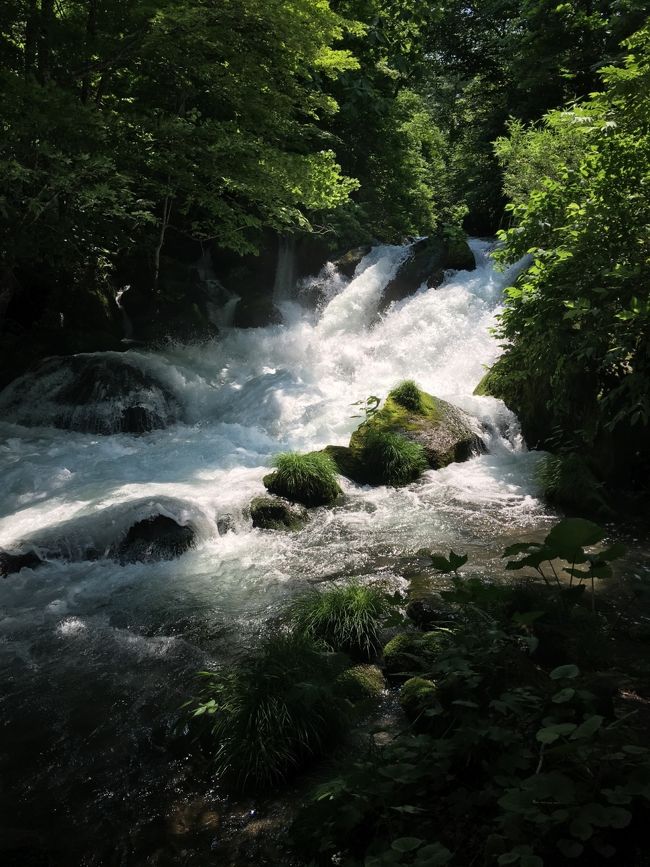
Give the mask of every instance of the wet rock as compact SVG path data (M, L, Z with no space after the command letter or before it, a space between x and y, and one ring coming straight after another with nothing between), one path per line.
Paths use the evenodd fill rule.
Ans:
M363 259L372 249L370 245L365 245L350 250L333 262L338 271L345 276L349 278L353 277L356 269L359 264Z
M172 519L163 515L156 515L139 522L132 526L124 539L117 548L116 557L121 564L140 562L147 562L173 559L181 555L193 545L195 537L194 529L187 526L182 526Z
M426 710L433 710L439 707L438 692L436 684L427 678L413 677L406 681L401 688L399 702L407 717L412 723L420 719Z
M389 641L383 649L385 671L391 676L399 678L407 678L411 675L428 669L430 661L435 658L447 639L447 633L435 630L425 633L411 632L400 633Z
M405 609L407 615L419 629L426 630L436 626L457 619L458 615L457 609L445 603L441 596L435 595L411 599Z
M424 284L431 288L438 287L444 281L445 270L472 270L476 267L474 257L466 241L432 236L421 240L412 245L410 255L400 267L397 273L384 290L382 301L383 306L387 307L393 302L399 301L413 294Z
M230 532L235 532L235 520L233 515L229 514L224 515L219 517L217 521L217 527L219 535L222 536Z
M33 551L21 553L11 553L0 548L0 576L3 577L20 572L24 568L34 569L43 563L40 557Z
M251 503L250 510L253 523L253 527L270 530L299 530L307 523L308 519L307 511L304 507L276 497L257 497Z
M353 433L348 447L328 446L325 450L334 461L341 474L360 484L384 484L382 474L374 464L366 450L367 443L374 432L396 434L422 446L429 466L433 469L440 469L453 462L462 462L474 455L485 451L485 445L476 430L477 425L469 416L457 407L420 390L421 408L418 412L402 405L389 395L381 409L365 422Z
M166 427L181 417L181 408L173 394L151 373L142 369L127 356L115 353L48 358L35 369L14 382L0 394L0 410L6 419L29 426L48 426L94 434L141 433Z

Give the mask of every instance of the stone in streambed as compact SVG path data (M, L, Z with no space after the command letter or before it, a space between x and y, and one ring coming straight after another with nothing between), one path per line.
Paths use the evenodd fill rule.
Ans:
M0 548L0 576L3 577L20 572L24 568L34 569L43 563L42 559L33 551L21 553L12 553Z
M190 527L181 525L171 518L163 515L156 515L136 523L130 528L125 538L119 545L116 552L116 557L122 565L129 563L142 562L149 562L174 559L180 556L194 544L195 536L194 530Z
M299 505L293 504L279 497L257 497L251 502L250 509L253 527L268 530L299 530L307 523L308 517L306 509Z

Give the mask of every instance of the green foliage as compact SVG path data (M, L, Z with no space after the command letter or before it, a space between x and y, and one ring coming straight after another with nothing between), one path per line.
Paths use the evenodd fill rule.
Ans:
M486 611L470 607L452 642L426 661L428 675L405 682L400 699L416 728L403 731L386 746L341 767L336 777L318 787L296 820L291 837L302 855L324 864L336 853L348 865L471 863L538 865L558 863L562 857L583 858L580 863L591 864L601 855L616 856L625 864L632 815L650 801L650 753L635 742L635 735L622 720L615 720L575 664L562 665L545 674L529 662L526 646L511 625L499 626Z
M428 462L425 451L420 444L410 441L400 434L374 428L370 428L366 434L362 454L362 459L372 475L379 483L396 486L406 485L417 479L428 466Z
M331 457L323 452L315 452L302 455L297 453L282 453L275 458L276 471L264 478L264 483L269 492L294 502L301 503L309 507L329 504L335 500L341 492L337 479L337 469Z
M371 395L362 401L356 401L350 406L359 407L363 412L363 416L356 414L350 417L353 418L360 418L362 417L367 421L373 417L378 412L381 402L381 398L375 395Z
M592 609L595 609L595 579L609 579L613 573L610 563L625 554L625 547L618 543L597 552L592 552L588 550L599 544L605 538L605 531L593 522L580 518L567 518L554 526L542 543L518 543L505 549L503 558L522 554L518 560L509 560L506 566L507 570L519 570L527 567L536 571L547 585L553 580L561 588L562 584L553 562L560 559L570 565L563 567L562 571L569 576L569 586L573 587L574 579L580 587L586 581L591 584ZM547 563L547 572L543 570Z
M420 414L424 413L425 410L422 397L422 393L416 383L412 380L404 380L389 392L389 397L401 406L410 411Z
M378 699L384 692L386 685L381 669L374 665L357 665L343 672L337 679L336 683L338 691L353 703L364 702L374 699Z
M334 687L336 677L340 674L340 664L305 635L296 633L271 637L264 642L255 654L234 665L216 672L202 672L203 685L197 698L189 703L194 722L203 726L202 740L216 775L239 789L262 788L276 784L322 751L326 745L344 733L348 716L347 704Z
M543 458L536 472L537 480L541 486L544 497L550 502L573 512L585 511L597 515L607 515L611 512L602 494L603 484L597 480L583 456L574 452L551 454Z
M391 610L391 602L383 590L354 581L340 586L336 586L300 597L291 609L290 617L295 629L301 633L323 642L332 650L346 652L356 657L369 658L375 655L378 644L378 635L382 624Z
M649 197L641 193L650 183L650 136L648 129L650 78L650 31L647 26L626 43L628 53L622 66L601 69L604 89L565 113L547 117L543 130L525 133L513 146L507 173L516 178L543 145L544 136L553 138L559 128L569 132L548 155L553 159L544 177L540 170L529 198L513 208L514 228L502 234L504 261L512 262L528 251L534 262L509 291L506 305L498 331L507 349L496 365L500 395L522 418L525 431L547 443L558 428L575 451L589 453L601 479L612 485L647 477L650 456L647 426L650 419L650 358L646 350L650 333L650 309L644 288L648 278L650 214ZM524 176L522 190L530 184Z

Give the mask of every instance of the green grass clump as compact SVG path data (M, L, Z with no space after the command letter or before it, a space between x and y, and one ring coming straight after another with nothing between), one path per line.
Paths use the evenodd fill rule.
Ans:
M422 446L396 433L370 429L366 436L362 454L362 459L371 474L379 483L388 485L401 486L416 480L424 470L428 469L428 462L426 454Z
M405 380L396 386L389 394L394 401L407 410L420 414L424 413L425 409L422 398L421 392L416 383L412 380Z
M379 629L390 610L390 602L380 590L354 581L343 586L336 587L304 596L295 602L290 616L298 632L324 642L330 649L347 653L358 658L370 658L377 652Z
M276 471L264 478L264 484L269 492L309 507L331 504L341 492L337 478L337 468L331 457L323 452L313 452L303 455L296 453L284 453L277 456L274 463Z
M344 735L349 723L349 706L335 685L342 668L342 661L325 652L306 634L287 634L268 638L253 656L229 668L216 672L204 672L205 683L199 697L191 703L193 720L206 722L202 740L210 754L217 776L239 790L266 788L276 784L323 751L327 744Z

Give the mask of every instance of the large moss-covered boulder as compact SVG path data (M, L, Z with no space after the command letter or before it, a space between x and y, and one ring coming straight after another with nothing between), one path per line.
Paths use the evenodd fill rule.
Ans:
M271 530L299 530L308 522L307 510L300 506L278 497L257 497L251 502L250 510L253 526L260 529Z
M432 236L413 243L409 256L400 267L384 291L381 304L386 307L393 302L401 300L413 294L425 283L430 289L440 286L444 279L445 270L472 270L476 267L473 253L464 239L452 239L436 236Z
M484 451L485 447L470 417L460 409L420 390L413 383L404 383L391 392L381 409L365 422L353 433L348 447L328 446L325 450L335 462L341 474L361 484L393 484L377 457L382 436L400 437L412 444L419 446L428 466L433 469L440 469L451 463L467 460L473 455ZM417 454L410 455L405 452L404 457L414 469L418 466ZM391 451L390 439L385 447L385 454ZM399 451L399 444L394 440L392 449ZM408 390L402 388L408 384Z

